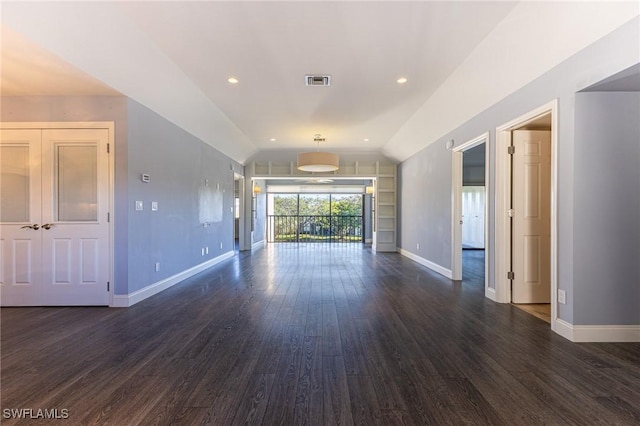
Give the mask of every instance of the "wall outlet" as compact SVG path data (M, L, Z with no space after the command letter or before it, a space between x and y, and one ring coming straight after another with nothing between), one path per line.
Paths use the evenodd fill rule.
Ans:
M208 254L209 252L208 246L206 247L205 248L205 254Z
M562 304L566 304L566 291L562 290L558 290L558 303Z
M205 248L202 248L201 251L201 256L204 256L205 254Z
M142 211L143 209L143 201L135 201L135 210L138 211Z
M420 249L420 245L418 242L416 245L416 249L419 250Z
M160 264L161 263L157 262L155 264L155 271L158 272L160 271Z
M224 248L223 247L223 243L221 241L220 243L220 249Z
M156 201L152 202L151 203L151 210L153 211L157 211L158 209L158 202L154 202Z

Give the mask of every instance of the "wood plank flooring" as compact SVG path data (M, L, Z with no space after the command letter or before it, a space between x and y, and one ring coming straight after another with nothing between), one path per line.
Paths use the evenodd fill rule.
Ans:
M640 425L640 344L574 344L551 332L548 324L510 305L496 304L484 298L482 262L465 256L465 280L455 283L398 254L375 254L360 245L279 244L252 253L243 253L130 308L2 308L1 313L1 378L0 413L3 425L17 422L4 416L6 409L68 409L66 424L160 425L235 424L278 425L421 424L450 425Z

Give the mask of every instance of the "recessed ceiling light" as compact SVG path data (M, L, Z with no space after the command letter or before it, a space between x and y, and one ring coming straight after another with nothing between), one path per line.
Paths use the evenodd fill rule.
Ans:
M407 82L407 78L405 77L400 77L402 78L398 78L397 81L398 84L403 84Z
M229 77L227 81L232 84L236 84L240 82L239 81L236 77Z
M370 139L366 138L362 140L365 142L368 142L369 140Z
M275 142L276 140L276 138L272 138L271 137L270 142Z

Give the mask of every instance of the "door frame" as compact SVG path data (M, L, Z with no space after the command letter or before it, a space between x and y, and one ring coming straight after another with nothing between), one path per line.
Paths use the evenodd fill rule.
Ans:
M115 220L114 205L114 190L115 186L114 165L115 139L115 122L111 121L93 121L89 122L0 122L0 129L10 129L14 130L27 129L40 129L44 130L53 129L106 129L108 132L108 151L107 155L108 167L108 182L109 186L108 191L108 212L109 216L108 225L109 229L108 233L109 237L108 246L108 269L109 287L108 291L109 295L109 307L113 306L113 300L115 284L114 279L114 224Z
M557 263L558 243L558 217L557 212L558 190L558 99L549 102L496 128L495 183L495 216L496 220L495 237L495 291L496 301L502 303L511 303L511 284L506 274L510 270L511 258L510 219L508 211L510 205L511 183L511 163L508 148L511 143L511 133L544 115L551 114L551 169L550 206L551 236L550 240L551 328L554 332L556 328L557 312L558 267Z
M245 176L236 172L232 172L234 181L234 187L236 179L238 182L238 194L239 200L238 211L239 215L238 224L238 251L245 251L245 242L244 244L245 236L245 206L246 204L244 195L245 193ZM234 214L235 212L235 199L234 201ZM234 217L234 228L235 226L235 215ZM235 244L235 235L234 237L234 246Z
M484 207L485 211L484 224L485 262L485 295L490 298L494 299L494 297L488 293L493 293L493 289L489 289L489 243L489 214L488 210L489 202L489 196L490 176L489 172L490 168L489 159L489 132L486 132L452 149L452 214L451 218L452 250L451 256L452 262L452 280L462 280L462 224L460 223L462 212L463 162L463 153L468 150L484 143L485 143L485 202Z

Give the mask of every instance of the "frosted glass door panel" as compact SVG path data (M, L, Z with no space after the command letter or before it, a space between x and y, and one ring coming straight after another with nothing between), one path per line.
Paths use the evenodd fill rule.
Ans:
M62 145L56 148L56 205L57 221L63 222L84 221L97 221L98 182L97 153L97 146Z
M29 146L8 146L0 146L0 222L29 222L29 217L30 181L29 150Z

